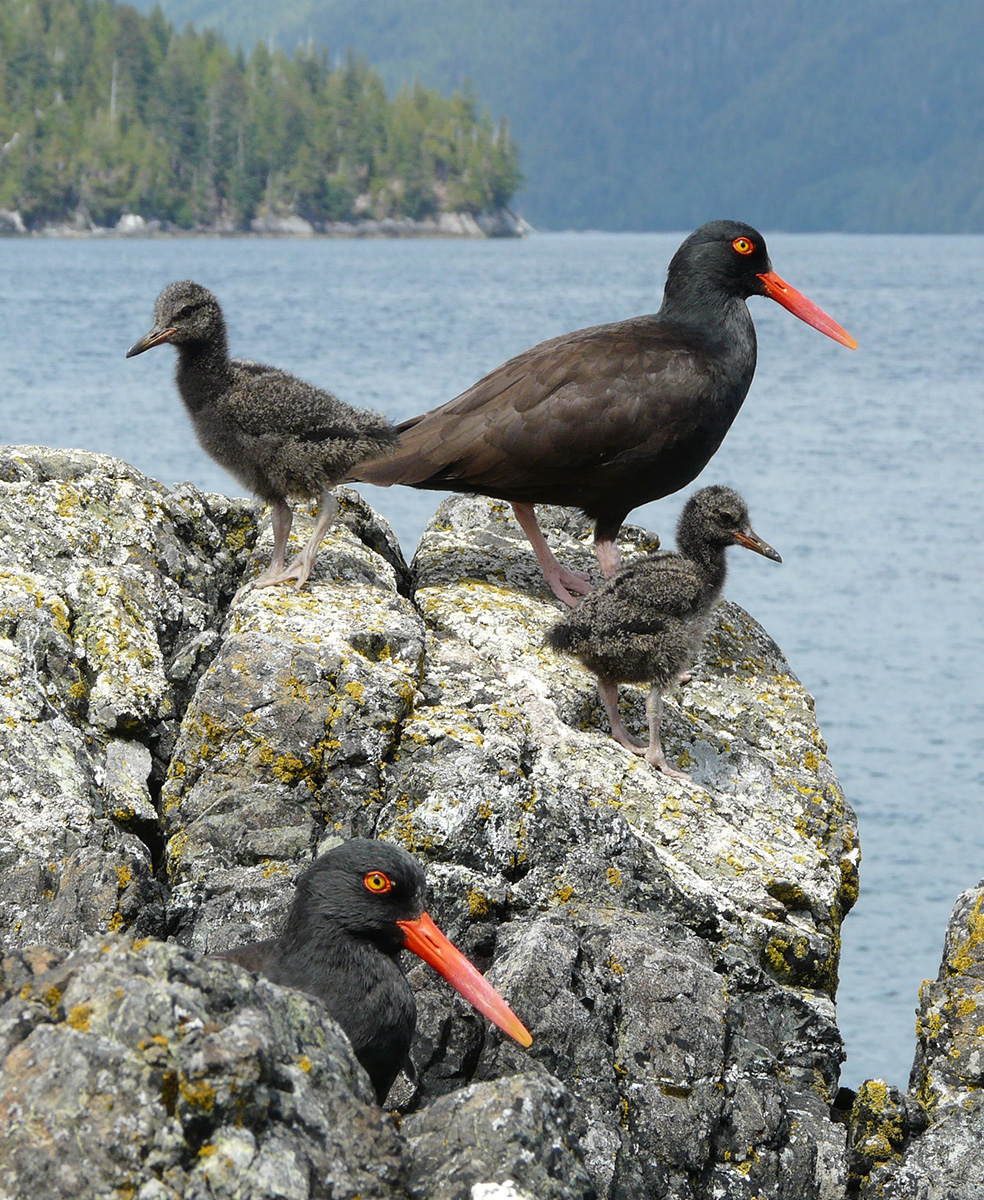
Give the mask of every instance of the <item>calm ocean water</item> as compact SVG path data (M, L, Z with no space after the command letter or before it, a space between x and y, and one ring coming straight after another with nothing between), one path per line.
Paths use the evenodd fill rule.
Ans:
M763 299L750 302L761 342L758 371L743 413L699 482L727 482L747 497L755 527L785 557L782 568L765 570L754 556L733 555L728 593L765 624L813 695L833 764L860 819L863 854L861 899L845 925L839 1017L849 1053L844 1083L878 1075L904 1087L912 1058L918 985L938 970L945 922L957 894L984 877L984 620L982 343L984 238L773 235L769 240L775 269L849 329L862 345L853 355ZM150 327L154 296L170 280L191 276L217 291L228 315L233 353L285 366L352 402L403 418L447 400L508 356L544 338L578 327L655 310L677 235L556 234L508 242L185 240L125 241L65 240L0 241L1 395L4 441L95 449L123 457L166 483L187 479L206 489L235 493L237 486L196 447L172 385L173 353L163 349L126 363L124 350ZM440 497L407 489L365 489L368 498L393 524L408 556ZM632 518L671 539L681 495L638 510Z

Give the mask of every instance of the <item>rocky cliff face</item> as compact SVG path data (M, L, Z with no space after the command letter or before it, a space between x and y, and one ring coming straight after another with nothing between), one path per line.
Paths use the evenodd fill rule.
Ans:
M809 698L766 633L733 604L721 605L691 683L667 698L663 742L697 783L661 777L610 741L591 675L541 647L557 609L503 504L462 498L441 507L408 570L389 531L355 493L342 493L342 523L327 539L309 590L264 589L230 610L230 596L269 554L269 531L255 506L179 487L170 492L122 463L96 454L17 448L0 451L0 869L0 933L6 953L0 990L0 1194L113 1197L425 1197L440 1200L835 1197L899 1159L867 1154L860 1107L851 1130L831 1115L842 1051L833 1009L841 922L857 894L857 828L828 762ZM421 963L409 971L418 995L417 1080L398 1080L390 1099L403 1123L381 1114L344 1038L317 1003L201 955L276 930L300 868L335 839L355 835L393 838L426 864L433 916L491 978L535 1035L530 1052L506 1043ZM980 1087L978 1059L965 1077L925 1042L919 1096L945 1108L960 1088ZM589 528L562 511L544 522L565 560L591 566ZM924 997L924 1027L940 1042L938 1016L963 1002L950 975ZM644 725L644 691L627 688L630 727Z

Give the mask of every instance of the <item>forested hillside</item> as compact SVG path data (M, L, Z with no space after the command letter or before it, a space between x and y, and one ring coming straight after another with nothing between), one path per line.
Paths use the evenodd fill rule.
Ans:
M177 31L156 8L145 16L132 7L107 0L0 0L0 209L18 210L29 227L79 214L99 225L113 224L127 211L182 227L242 228L258 213L297 214L313 222L352 219L362 215L422 217L438 211L483 212L507 204L518 183L517 153L505 123L494 124L467 90L446 97L418 83L406 84L390 100L379 73L352 54L333 66L323 51L307 45L289 54L261 43L249 52L233 49L215 32Z
M519 198L523 213L539 227L689 228L711 217L734 214L769 228L886 231L984 231L984 73L979 66L984 39L984 4L977 0L619 0L315 0L161 0L172 18L212 22L235 38L271 37L288 48L309 37L335 55L353 47L375 65L388 85L414 77L445 90L469 79L494 111L509 118L522 151L526 188Z

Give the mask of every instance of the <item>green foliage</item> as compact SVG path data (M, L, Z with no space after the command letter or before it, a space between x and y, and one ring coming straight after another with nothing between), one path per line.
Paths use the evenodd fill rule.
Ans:
M213 22L246 45L262 33L289 47L302 38L367 55L391 89L411 77L444 91L468 76L495 111L509 117L524 154L523 213L539 228L688 229L714 217L737 216L765 229L983 232L984 4L979 0L576 0L161 0L171 18ZM467 186L483 192L474 171Z
M257 213L298 214L312 221L347 220L359 215L419 217L450 208L478 212L507 203L519 182L516 150L505 124L495 125L468 93L445 97L416 83L390 100L379 75L354 54L336 68L308 45L291 56L260 43L247 58L212 32L176 31L157 8L145 15L111 0L0 0L0 208L19 210L29 227L81 213L100 226L112 224L126 211L184 226L244 227Z

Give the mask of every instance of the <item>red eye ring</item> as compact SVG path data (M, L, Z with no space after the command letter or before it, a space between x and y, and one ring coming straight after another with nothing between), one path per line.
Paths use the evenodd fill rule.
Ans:
M389 892L393 886L392 882L386 874L380 871L370 871L364 877L364 885L366 889L375 894L383 894Z
M738 237L732 243L733 249L738 253L744 255L751 254L755 249L754 245L748 238L742 237Z

